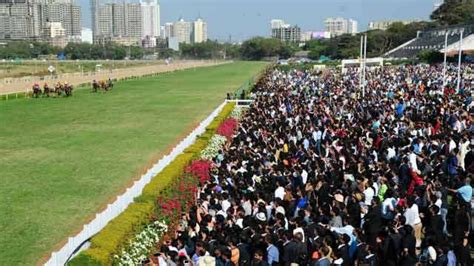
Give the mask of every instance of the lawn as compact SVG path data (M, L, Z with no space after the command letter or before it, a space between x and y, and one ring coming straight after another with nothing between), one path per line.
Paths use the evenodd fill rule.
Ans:
M146 78L118 82L110 94L94 94L86 90L76 90L73 98L58 98L22 99L0 102L0 265L30 265L36 263L51 251L60 247L59 243L80 230L82 225L87 222L119 194L152 163L188 133L217 106L224 100L227 91L236 89L264 67L264 63L239 62L231 64L187 70Z

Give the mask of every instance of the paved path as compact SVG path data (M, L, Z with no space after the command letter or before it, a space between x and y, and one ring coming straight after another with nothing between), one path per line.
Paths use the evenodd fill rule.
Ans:
M82 84L92 82L92 80L105 80L109 78L116 79L122 79L128 77L149 75L150 74L167 72L184 69L222 64L227 62L219 61L176 61L168 65L164 64L162 65L140 66L111 70L104 70L100 72L74 73L63 74L56 77L44 76L46 77L36 77L8 78L0 80L0 95L15 93L22 93L28 90L31 91L32 85L36 82L40 83L41 87L46 81L51 87L59 81L63 82L66 81L76 86Z

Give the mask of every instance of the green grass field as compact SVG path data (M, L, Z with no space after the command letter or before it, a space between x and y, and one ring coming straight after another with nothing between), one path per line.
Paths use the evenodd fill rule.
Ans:
M224 100L227 91L236 89L265 67L264 63L239 62L231 64L181 71L142 79L119 82L110 94L94 94L86 90L76 90L73 98L39 99L20 99L12 101L0 101L0 265L30 265L36 263L51 251L60 247L59 243L80 230L82 226L126 188L144 171L145 167L158 158L193 129L203 119Z

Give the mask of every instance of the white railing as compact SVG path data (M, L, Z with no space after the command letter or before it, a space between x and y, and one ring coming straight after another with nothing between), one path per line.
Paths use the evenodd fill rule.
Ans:
M226 102L235 102L237 107L250 107L250 106L253 102L255 100L247 99L236 99L232 100L226 100Z
M89 223L83 226L83 229L80 233L73 237L69 237L67 243L59 250L52 253L49 260L44 264L48 266L64 265L78 250L83 244L100 231L113 219L125 210L129 204L133 202L134 198L141 195L143 189L151 180L157 174L189 146L194 143L198 135L204 133L206 128L221 111L228 101L225 101L220 105L204 120L199 125L199 126L177 145L173 149L168 155L166 155L155 164L130 187L111 204L108 204L106 209L100 213L97 213L94 219Z

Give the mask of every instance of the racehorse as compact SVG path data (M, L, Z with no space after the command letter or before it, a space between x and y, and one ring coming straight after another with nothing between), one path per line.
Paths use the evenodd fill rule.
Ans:
M43 95L46 95L48 98L50 93L50 89L48 85L48 84L45 83L44 86Z
M64 91L67 97L72 96L73 86L69 84L65 83L64 87Z
M64 89L63 85L59 82L58 82L55 87L55 88L54 92L58 95L56 96L60 96L64 90Z
M110 80L108 81L103 80L99 82L101 88L106 92L112 89L113 87L113 85L111 81Z
M95 80L93 80L92 85L92 92L98 92L99 88L101 88L101 87L97 81Z
M41 89L39 85L37 84L38 83L34 84L32 88L33 92L33 97L34 97L38 98L41 93Z

